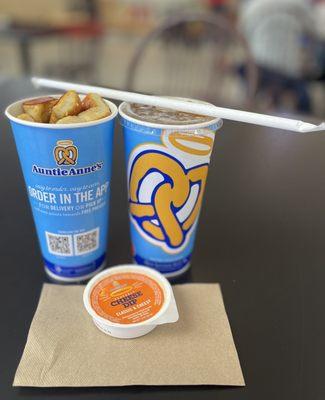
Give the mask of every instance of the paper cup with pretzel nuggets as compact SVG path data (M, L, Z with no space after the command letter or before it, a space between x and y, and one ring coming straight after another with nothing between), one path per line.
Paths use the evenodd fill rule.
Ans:
M32 210L47 274L55 280L70 282L79 281L89 278L104 266L106 254L109 200L114 122L118 110L113 103L105 100L96 94L80 96L75 91L69 91L61 96L55 95L18 101L8 106L5 113L11 124Z
M139 264L145 265L156 269L168 277L178 276L189 268L194 244L196 230L206 182L210 158L213 147L215 132L222 126L222 120L149 106L126 103L122 103L119 108L121 120L124 130L124 136L127 165L127 173L131 235L134 261Z

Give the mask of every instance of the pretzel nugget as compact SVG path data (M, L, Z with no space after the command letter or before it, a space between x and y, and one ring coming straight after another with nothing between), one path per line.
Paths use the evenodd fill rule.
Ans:
M55 106L53 107L50 118L49 123L55 123L59 120L65 117L70 116L77 115L82 109L81 101L78 95L75 91L71 90L62 95Z
M81 112L78 116L83 118L86 121L91 121L100 119L108 116L112 113L106 102L98 94L92 93L88 93L82 102L82 106L85 111Z
M65 117L57 121L58 124L65 124L87 122L97 120L106 117L111 114L111 112L108 106L104 100L97 94L90 93L86 96L82 102L82 107L85 111L80 112L77 116L71 116Z
M19 115L16 117L22 120L33 122L35 122L33 118L28 114L27 113L23 113Z
M82 117L76 116L67 116L57 121L56 124L69 124L74 123L87 122L81 118Z
M43 123L48 123L49 121L53 106L57 103L57 99L50 97L42 97L36 99L25 101L22 106L25 113L32 117L33 121Z

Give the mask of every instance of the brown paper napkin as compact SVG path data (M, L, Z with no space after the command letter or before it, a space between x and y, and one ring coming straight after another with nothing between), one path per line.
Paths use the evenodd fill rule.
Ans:
M82 300L83 286L65 286L44 284L38 307L32 322L24 352L14 379L13 386L34 386L41 387L70 386L176 385L245 385L244 380L223 302L219 284L187 284L174 286L174 293L178 306L180 318L177 323L159 326L147 335L136 339L126 340L109 337L96 328L83 306Z

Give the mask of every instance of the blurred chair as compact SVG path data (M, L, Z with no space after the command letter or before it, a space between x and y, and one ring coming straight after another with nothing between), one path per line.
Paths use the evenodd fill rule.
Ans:
M259 69L259 86L261 97L260 105L264 102L266 108L276 108L285 111L293 111L293 109L306 112L310 111L310 102L304 79L310 76L315 68L313 51L312 28L312 22L308 6L304 0L251 0L243 5L240 21L240 26L253 54Z
M177 15L166 20L143 40L135 52L128 69L126 89L156 94L196 98L212 102L219 105L249 108L253 106L257 80L257 69L244 39L232 24L225 17L213 14L192 13ZM241 75L238 68L245 64L245 74Z
M49 77L53 77L70 80L81 80L85 82L96 83L96 62L99 58L99 54L103 33L103 29L100 23L94 21L79 25L76 25L60 28L56 35L51 38L51 44L53 51L47 54L46 64L42 68L42 73Z

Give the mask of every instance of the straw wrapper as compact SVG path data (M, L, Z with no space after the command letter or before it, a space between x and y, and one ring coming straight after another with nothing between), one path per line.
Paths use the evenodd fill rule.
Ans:
M95 92L103 97L116 100L149 105L159 107L169 108L180 111L196 114L203 115L241 122L269 127L301 133L307 133L325 130L325 122L316 125L302 121L286 118L255 113L232 109L219 107L209 104L164 97L155 96L123 91L100 87L73 83L61 81L52 80L44 78L33 77L32 81L35 86L51 88L63 90L74 90L80 93L88 93Z

